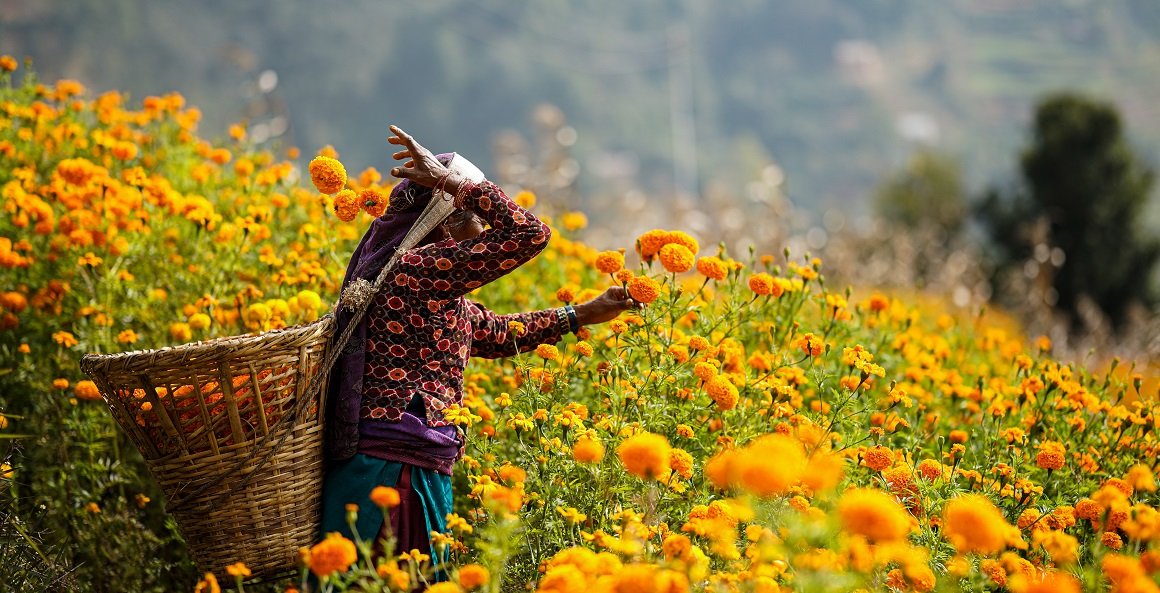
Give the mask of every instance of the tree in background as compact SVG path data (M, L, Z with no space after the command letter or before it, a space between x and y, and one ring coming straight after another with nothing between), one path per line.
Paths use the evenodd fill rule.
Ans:
M1117 327L1121 327L1132 302L1149 307L1157 302L1149 279L1160 254L1160 243L1139 225L1154 181L1154 172L1143 163L1124 139L1120 115L1114 105L1067 92L1045 97L1036 107L1030 144L1021 157L1022 187L1004 198L1002 191L990 189L980 205L979 214L990 235L997 272L1021 266L1031 279L1038 275L1036 264L1053 264L1043 267L1051 276L1039 278L1050 285L1046 302L1068 317L1074 327L1079 324L1083 299L1090 298Z
M927 149L914 154L908 163L885 180L875 191L874 208L876 216L888 226L883 230L890 239L878 247L890 250L894 259L910 269L909 282L921 288L939 284L938 279L943 273L950 254L958 247L968 209L961 171L957 161L945 155Z

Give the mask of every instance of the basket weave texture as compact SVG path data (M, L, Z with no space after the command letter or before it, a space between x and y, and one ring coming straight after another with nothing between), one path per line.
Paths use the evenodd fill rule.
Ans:
M94 380L119 425L135 442L167 499L166 508L174 517L199 569L226 578L225 566L243 561L256 577L264 580L295 569L297 549L313 544L319 522L323 463L322 442L325 376L320 391L306 393L316 373L329 373L323 360L336 323L329 313L313 323L251 335L222 338L160 349L83 357L80 368Z

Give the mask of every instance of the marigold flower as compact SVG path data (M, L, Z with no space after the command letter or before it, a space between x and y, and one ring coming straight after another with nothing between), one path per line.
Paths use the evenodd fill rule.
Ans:
M663 266L667 271L675 273L682 273L692 269L694 262L694 254L686 247L676 243L671 243L663 246L659 252L659 258Z
M1012 575L1008 582L1007 589L1013 593L1081 593L1081 588L1078 581L1072 575L1058 571L1042 572L1037 571L1031 574L1020 573Z
M813 357L820 356L825 350L825 342L819 337L811 333L808 333L797 340L795 345L806 354Z
M17 60L13 57L9 55L0 55L0 70L7 72L11 72L16 70L18 66Z
M1100 542L1106 547L1113 550L1120 550L1123 546L1123 541L1120 535L1114 532L1106 532L1101 535Z
M637 276L628 281L627 285L627 289L631 297L638 302L643 303L650 303L656 300L660 293L661 288L659 284L649 276Z
M377 188L366 188L360 192L358 201L363 210L373 217L378 218L385 212L389 205L389 197Z
M573 446L572 453L573 457L577 462L584 463L598 463L603 459L605 452L603 445L597 440L588 438L582 438L577 440Z
M672 471L686 479L690 479L693 474L693 457L686 451L679 448L674 448L670 450L669 464Z
M644 233L637 238L636 245L636 249L642 260L646 261L650 261L658 254L660 250L668 241L668 231L658 229L654 229Z
M138 334L131 329L121 330L116 338L119 343L126 344L131 344L136 342L139 338Z
M489 582L490 576L488 569L478 564L469 564L459 569L458 574L458 581L460 586L467 590L475 589Z
M209 572L207 572L194 588L194 593L221 593L220 586L214 574Z
M546 361L560 362L561 358L560 352L556 346L549 344L541 344L536 349L537 356L538 356Z
M81 400L97 400L102 398L98 388L92 380L83 380L78 382L77 382L74 388L74 393L77 398Z
M589 357L593 355L594 351L592 345L585 341L580 341L575 344L575 349L578 354L583 357Z
M313 184L321 193L332 194L339 192L347 183L347 173L342 163L333 158L325 156L317 156L309 163L308 170Z
M1036 456L1036 465L1041 468L1051 470L1057 470L1062 468L1065 462L1065 454L1066 450L1062 444L1054 441L1045 441L1039 445L1039 451Z
M522 322L513 320L508 322L508 331L517 337L521 337L526 335L527 331L525 326Z
M598 272L606 274L614 274L622 269L624 265L624 255L619 251L604 251L597 254L594 263L594 267Z
M727 276L729 271L729 267L724 260L714 256L708 256L697 259L696 268L698 272L707 278L717 281L723 281Z
M70 348L77 345L79 342L70 332L62 331L52 333L52 339L58 344L66 348Z
M555 296L556 299L566 304L573 302L576 298L575 292L569 287L561 287L556 291Z
M777 287L772 276L768 273L760 272L749 277L748 284L749 287L755 294L764 296L768 295L777 296L781 294L775 295L773 293Z
M64 390L62 389L67 389L70 384L69 380L64 378L58 378L53 380L52 385L54 388Z
M735 450L735 457L727 463L726 467L732 483L747 491L763 497L780 495L785 493L802 479L807 465L807 459L801 442L785 434L771 434L760 437L741 450ZM706 465L705 472L709 474L709 469Z
M358 199L353 190L343 189L337 193L334 199L334 211L337 217L344 222L350 222L354 220L360 211Z
M251 571L242 561L226 566L227 573L231 576L243 578L251 576Z
M627 331L628 327L627 323L620 319L615 319L610 322L608 326L611 333L619 335Z
M1001 551L1014 539L1019 539L1016 528L1007 523L1002 514L987 497L977 494L965 494L950 500L945 506L943 514L943 533L955 548L961 553L974 552L985 554L991 554Z
M536 205L537 199L536 195L530 191L525 190L517 193L513 199L521 208L530 209Z
M169 325L169 335L175 340L182 342L189 342L192 338L192 330L190 324L182 322L174 322Z
M394 487L378 486L371 490L370 497L371 501L377 506L384 508L393 508L399 505L401 501L400 493Z
M730 410L735 408L738 402L739 396L737 388L725 376L719 375L707 381L705 387L706 392L722 411Z
M626 439L617 449L617 454L627 471L642 478L664 478L670 471L669 461L670 445L665 437L647 432L642 432Z
M868 467L876 471L881 471L891 466L894 462L895 457L893 451L881 445L876 445L875 447L867 448L863 454L863 463Z
M330 533L323 541L310 548L309 557L309 568L317 577L327 577L339 572L345 572L357 559L357 551L354 543L337 533Z

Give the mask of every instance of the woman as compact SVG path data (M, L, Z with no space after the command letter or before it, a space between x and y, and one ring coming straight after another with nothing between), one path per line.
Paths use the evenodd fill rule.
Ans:
M500 358L555 342L584 325L609 321L634 304L622 288L611 288L587 304L501 316L464 297L467 293L510 272L542 251L550 237L550 228L514 202L462 157L451 154L435 156L402 130L392 125L390 143L404 147L392 156L406 163L390 172L402 181L392 190L388 211L373 223L352 256L343 286L345 300L348 288L360 279L374 280L431 199L453 199L457 210L417 245L402 256L338 360L330 386L326 415L329 464L323 492L322 534L337 531L349 537L346 504L359 505L357 528L360 537L386 536L388 524L368 497L375 486L394 486L401 494L401 504L390 511L389 528L399 551L415 549L430 554L430 532L445 532L445 516L452 512L451 470L464 448L464 435L442 415L450 404L462 404L463 371L469 356ZM522 322L527 334L515 337L508 328L511 321ZM350 322L351 313L342 309L338 318L338 333ZM444 559L431 555L435 564Z

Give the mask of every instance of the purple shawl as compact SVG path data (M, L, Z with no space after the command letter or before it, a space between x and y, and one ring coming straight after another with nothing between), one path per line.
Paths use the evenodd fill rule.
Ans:
M326 401L325 428L326 453L328 458L338 460L349 458L359 450L359 421L365 369L368 315L364 315L336 362L331 374ZM424 209L431 197L432 190L405 179L394 187L390 195L390 203L384 215L374 220L353 253L342 284L343 290L356 279L362 278L373 283ZM335 336L342 335L355 314L339 306L336 315ZM449 165L455 153L445 153L436 156L441 163ZM431 242L435 238L430 235L419 241L420 245Z

